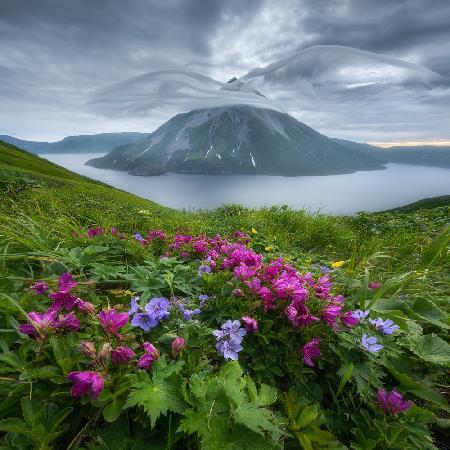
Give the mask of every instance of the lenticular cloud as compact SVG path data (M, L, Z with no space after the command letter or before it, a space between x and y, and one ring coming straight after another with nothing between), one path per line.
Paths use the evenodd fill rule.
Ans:
M450 120L448 109L439 107L450 102L450 80L422 66L396 58L343 46L331 45L317 45L298 52L265 67L255 68L232 83L227 83L213 79L199 72L203 66L198 64L178 69L155 71L112 85L95 94L89 103L97 113L111 117L142 117L158 115L166 120L173 114L196 109L241 104L274 109L290 113L312 125L333 133L332 129L341 130L343 125L351 129L382 130L394 135L397 130L408 132L408 126L413 130L418 119L422 124L429 118L431 134L434 129L442 131L441 122Z

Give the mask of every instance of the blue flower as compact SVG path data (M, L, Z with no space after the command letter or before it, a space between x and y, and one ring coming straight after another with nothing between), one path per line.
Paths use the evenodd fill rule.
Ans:
M136 240L142 243L143 242L145 242L145 240L140 233L135 233L133 236Z
M185 320L191 320L195 314L196 315L197 315L201 313L201 309L197 308L193 310L183 309L185 308L181 305L179 306L180 310L182 313Z
M392 320L388 319L385 321L380 317L376 318L378 319L369 319L369 322L374 325L377 329L379 331L384 334L389 335L393 334L396 331L401 328L399 326L395 324Z
M209 296L205 294L201 294L200 296L199 294L200 306L201 307L203 307L205 303L209 298Z
M368 310L363 311L361 310L354 310L356 311L352 311L352 316L360 320L362 320L366 318L369 315L370 311Z
M379 344L377 344L377 339L375 336L369 337L368 338L367 334L363 334L361 340L361 344L362 348L372 353L375 353L383 349L383 345Z
M130 306L130 310L128 311L128 315L132 315L136 313L139 309L140 307L138 302L139 298L140 297L132 297L131 299Z
M210 273L211 271L211 270L210 266L206 265L201 265L198 270L198 276L201 277L205 273Z
M216 347L218 354L222 356L226 359L237 360L238 358L238 354L243 348L241 345L243 338L247 333L245 329L241 327L240 321L238 320L230 321L232 320L228 320L223 324L221 325L221 329L215 330L214 329L213 334L216 338Z
M131 321L131 325L135 327L139 327L143 330L147 332L151 329L158 325L159 321L154 320L154 319L150 314L146 313L138 313L136 314L135 314Z
M169 316L170 312L169 313L170 302L166 298L163 297L159 298L154 298L149 301L145 306L145 310L157 323L168 316Z

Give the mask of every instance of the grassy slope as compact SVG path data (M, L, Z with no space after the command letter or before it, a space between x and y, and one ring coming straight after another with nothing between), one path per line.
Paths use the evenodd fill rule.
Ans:
M152 228L162 228L169 232L182 231L195 233L228 234L239 228L248 232L254 227L263 245L273 247L275 251L290 255L309 253L314 258L348 259L349 268L355 270L370 263L378 272L405 270L418 265L417 256L429 243L430 238L442 232L449 221L450 209L448 205L437 208L402 214L387 212L376 214L362 214L356 218L310 215L303 211L293 211L285 207L278 207L250 210L236 205L222 207L215 210L196 213L175 211L71 172L45 160L9 145L0 142L0 224L16 236L26 236L30 227L29 218L34 222L35 232L41 227L48 241L40 245L51 246L63 241L72 230L80 231L90 226L115 226L126 232L143 232ZM381 254L389 254L389 258L380 258Z

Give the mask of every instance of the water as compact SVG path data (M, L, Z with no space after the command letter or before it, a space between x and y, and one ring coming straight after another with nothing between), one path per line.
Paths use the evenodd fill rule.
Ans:
M352 174L324 176L285 177L277 176L170 174L153 177L138 177L122 172L85 166L84 162L102 154L46 154L40 156L80 174L93 178L169 207L180 209L209 209L225 204L238 203L248 207L256 207L286 204L297 209L304 208L309 210L335 214L352 214L358 211L378 211L404 205L424 198L450 194L450 169L398 164L390 164L386 170L357 172Z

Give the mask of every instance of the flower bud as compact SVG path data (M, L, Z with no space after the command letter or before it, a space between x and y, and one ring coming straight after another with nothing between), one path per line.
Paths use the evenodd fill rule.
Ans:
M172 353L174 357L178 355L184 347L185 345L185 339L182 337L177 337L172 343L171 345Z
M101 360L107 357L110 352L111 352L112 348L110 344L111 343L107 343L103 344L102 348L99 353L97 357Z
M242 289L237 288L235 289L234 289L232 293L234 295L232 296L239 297L243 297L244 295L244 291L243 293Z
M80 344L80 350L83 354L92 358L94 358L96 355L96 350L95 346L92 342L86 341L85 341Z

